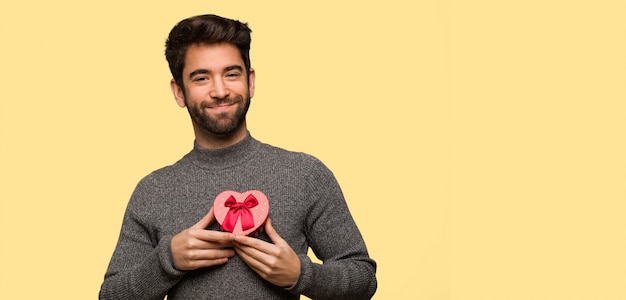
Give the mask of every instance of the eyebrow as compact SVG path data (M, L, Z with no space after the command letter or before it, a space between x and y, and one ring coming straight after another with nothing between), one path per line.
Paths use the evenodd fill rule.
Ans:
M208 74L212 73L210 70L206 69L197 69L188 74L190 79L197 75L202 74ZM224 68L223 71L226 72L234 70L237 70L243 72L243 67L239 65L231 65Z

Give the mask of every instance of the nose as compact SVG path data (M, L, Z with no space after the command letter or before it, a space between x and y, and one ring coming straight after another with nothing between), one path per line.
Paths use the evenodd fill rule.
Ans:
M214 83L212 88L210 92L210 96L213 98L221 99L226 97L229 96L230 92L229 88L226 84L222 79L218 78L213 81Z

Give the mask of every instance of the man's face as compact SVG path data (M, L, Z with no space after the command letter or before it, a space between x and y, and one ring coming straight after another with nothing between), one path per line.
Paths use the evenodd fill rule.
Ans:
M233 44L221 43L222 44L198 45L192 45L187 50L183 72L184 93L179 86L172 86L178 104L182 107L186 106L188 110L196 130L201 130L214 135L225 135L239 133L246 130L244 120L254 92L254 70L250 70L249 79L238 49Z

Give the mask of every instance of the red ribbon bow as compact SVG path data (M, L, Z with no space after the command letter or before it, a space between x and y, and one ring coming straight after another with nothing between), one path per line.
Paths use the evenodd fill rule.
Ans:
M245 202L237 202L235 198L231 195L225 202L225 206L230 208L227 213L223 222L221 226L222 229L227 231L232 232L238 219L241 218L241 222L242 230L246 230L254 227L254 221L252 213L249 209L258 205L258 200L251 194L246 197Z

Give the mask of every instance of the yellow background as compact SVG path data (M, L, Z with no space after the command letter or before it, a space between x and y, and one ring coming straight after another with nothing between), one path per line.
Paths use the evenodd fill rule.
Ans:
M172 26L182 18L203 13L214 13L248 22L253 29L252 62L257 71L257 88L249 116L249 127L255 138L284 148L311 153L324 161L336 173L378 268L379 289L374 299L626 299L626 3L622 0L501 0L225 1L2 1L0 12L0 82L2 89L0 108L0 290L4 299L95 299L116 241L124 208L137 181L152 170L174 162L191 148L193 137L186 110L177 107L169 90L169 74L163 54L164 39Z

